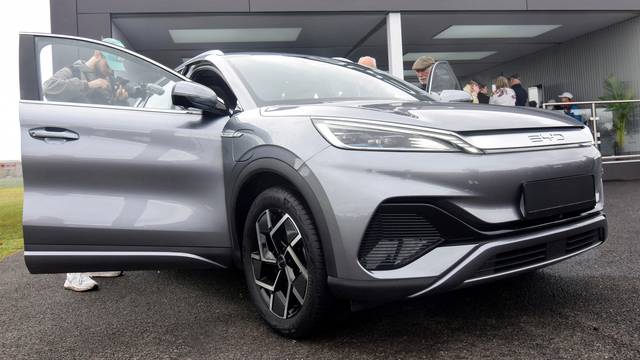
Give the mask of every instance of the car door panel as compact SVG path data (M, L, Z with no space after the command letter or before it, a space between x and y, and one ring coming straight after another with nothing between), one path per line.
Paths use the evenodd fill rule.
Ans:
M230 245L226 215L222 166L221 132L229 117L204 119L201 113L178 110L158 110L129 107L22 100L20 107L25 193L23 220L26 259L31 272L49 272L99 270L110 264L123 269L190 265L215 266L224 263L224 255ZM71 134L78 134L76 139L66 138Z

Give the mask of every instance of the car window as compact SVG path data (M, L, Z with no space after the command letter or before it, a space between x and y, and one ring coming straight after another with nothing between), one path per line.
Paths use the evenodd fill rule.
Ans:
M181 79L167 71L123 51L87 41L44 37L38 37L36 41L37 56L42 98L43 101L50 101L163 109L173 109L171 90L174 84Z
M391 100L406 101L429 100L421 90L410 84L396 79L381 71L372 70L359 65L337 60L276 55L252 55L244 54L227 56L228 61L237 73L259 106L279 104L304 103L349 100Z
M461 90L459 83L453 71L447 62L440 62L435 64L431 76L432 78L430 92L440 93L444 90Z

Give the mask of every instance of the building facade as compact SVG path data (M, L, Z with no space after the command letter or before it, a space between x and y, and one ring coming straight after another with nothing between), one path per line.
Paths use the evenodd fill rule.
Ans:
M603 93L602 81L610 75L615 75L640 95L640 0L611 0L606 2L591 0L460 0L438 1L402 0L391 2L379 0L358 1L262 0L233 1L229 0L184 0L177 2L146 0L50 0L52 33L94 38L117 37L133 50L171 67L206 50L218 49L224 52L253 51L283 52L347 58L354 60L366 55L375 57L380 68L409 81L416 81L410 66L418 56L429 55L449 61L460 80L474 79L489 83L497 76L518 73L526 85L540 85L544 96L542 102L557 98L557 94L570 90L578 100L597 100ZM637 144L640 154L640 105L631 124L628 144Z

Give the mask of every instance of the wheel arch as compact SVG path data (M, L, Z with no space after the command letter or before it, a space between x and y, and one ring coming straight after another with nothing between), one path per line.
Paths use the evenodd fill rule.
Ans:
M328 204L326 196L322 191L316 178L310 171L306 171L304 176L294 168L295 164L300 164L299 169L304 166L302 161L291 154L287 152L288 156L276 158L272 157L255 159L238 170L232 180L233 188L229 201L229 216L233 258L235 266L242 267L241 252L241 242L246 215L253 201L258 194L270 187L277 186L283 186L289 188L299 195L311 213L321 241L327 275L336 276L336 267L330 227L332 214L330 209L321 205L321 200ZM318 190L314 191L309 182L312 182ZM294 160L287 162L280 159Z

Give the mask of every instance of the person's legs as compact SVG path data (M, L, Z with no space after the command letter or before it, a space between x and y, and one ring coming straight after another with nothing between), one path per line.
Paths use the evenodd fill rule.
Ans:
M95 288L99 284L91 278L87 273L67 273L66 282L65 280L64 287L66 289L81 292L87 291Z

